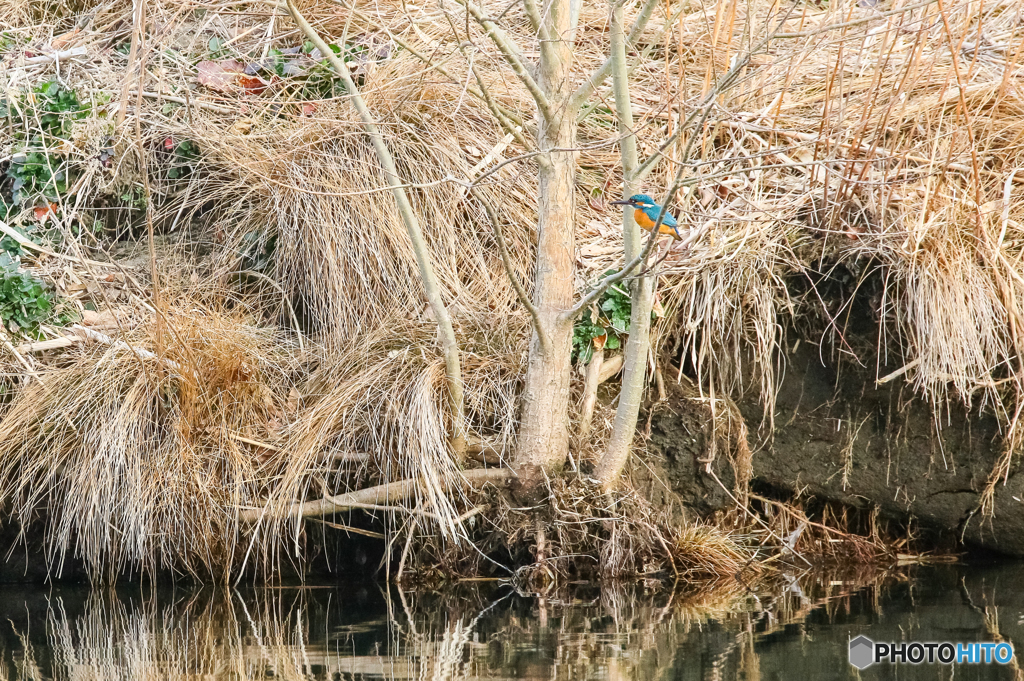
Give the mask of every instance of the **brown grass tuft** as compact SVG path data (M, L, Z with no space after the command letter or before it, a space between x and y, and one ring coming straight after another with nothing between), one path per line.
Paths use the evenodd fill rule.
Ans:
M272 330L255 327L238 311L203 307L186 300L183 305L166 311L163 359L142 359L125 348L85 343L17 394L0 424L0 491L14 517L26 528L38 517L45 525L44 540L50 567L58 577L66 557L82 558L93 575L110 580L123 571L173 569L204 575L229 573L237 558L237 507L258 504L277 465L270 455L287 414L289 393L297 364L288 340ZM125 338L135 347L153 343L154 325L144 324Z

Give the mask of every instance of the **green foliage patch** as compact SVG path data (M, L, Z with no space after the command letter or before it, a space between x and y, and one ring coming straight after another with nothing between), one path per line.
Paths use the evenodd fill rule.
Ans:
M180 179L190 175L195 168L196 164L200 157L200 149L196 142L189 140L185 140L175 143L172 141L173 158L167 177L170 179Z
M0 254L0 320L8 331L35 336L38 332L39 325L54 317L55 303L54 294L44 282L23 271L19 270L16 263L7 253Z
M340 77L334 72L326 55L321 55L312 42L307 41L299 48L285 50L271 49L268 54L269 60L261 65L264 71L268 71L281 78L291 78L298 88L298 93L303 99L312 100L342 96L346 94L346 88ZM366 66L369 62L385 59L390 55L390 46L372 53L370 47L361 43L345 43L344 47L331 42L328 47L348 65L355 85L360 86L364 83Z
M588 363L593 355L594 347L594 339L605 337L604 348L611 350L620 348L629 332L631 311L631 300L625 288L618 284L609 288L592 308L583 313L574 325L573 336L573 360ZM618 270L608 270L602 276L606 277L615 274Z
M91 110L90 104L81 101L76 92L54 80L46 82L8 98L0 99L0 116L9 120L14 151L5 176L11 180L10 189L12 202L23 207L56 201L64 194L78 174L74 164L54 151L71 139L73 123L88 116Z

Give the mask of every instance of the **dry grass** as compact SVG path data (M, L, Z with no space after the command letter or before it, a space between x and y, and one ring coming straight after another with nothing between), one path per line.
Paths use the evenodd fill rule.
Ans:
M460 479L462 469L450 453L447 434L452 430L444 400L444 365L435 348L436 326L428 324L394 324L388 329L361 339L362 343L327 359L304 383L302 415L287 429L283 446L290 455L271 500L287 506L294 499L344 491L357 486L406 479L419 479L416 508L435 514L442 539L450 541L465 534L455 519L463 502L454 482ZM461 328L465 338L463 371L467 382L466 404L468 416L506 458L510 458L516 420L517 389L521 368L506 359L524 356L525 349L519 340L510 348L508 340L526 338L521 319L509 329L482 324L474 328ZM350 453L370 453L369 461L359 468L339 471L339 459ZM269 520L271 537L287 531L292 520Z
M162 359L142 359L126 349L98 344L81 345L20 392L0 422L0 489L13 517L27 528L37 517L47 526L42 534L51 568L58 576L67 553L84 560L93 575L110 579L123 571L181 569L203 576L228 570L237 559L237 507L258 504L279 466L270 448L290 415L288 402L298 364L290 342L275 331L253 327L240 312L192 305L166 309ZM154 326L147 326L126 336L136 346L154 343Z
M235 271L248 268L255 245L276 244L267 273L293 301L299 320L324 350L312 359L296 351L295 336L266 329L292 325L275 286L231 295L252 311L252 318L208 301L197 323L188 302L173 303L163 348L148 325L126 338L181 364L186 375L172 376L157 363L92 347L45 363L44 384L21 378L0 429L25 436L0 442L6 493L23 520L50 511L52 556L77 547L94 568L224 565L239 559L233 515L238 505L281 506L299 497L417 475L427 481L418 504L441 515L441 534L456 538L458 468L447 448L442 365L411 252L371 151L344 98L309 102L286 81L273 81L265 92L214 92L197 84L193 63L208 56L211 37L230 43L223 56L252 60L265 50L272 12L262 3L150 2L145 91L188 101L120 96L136 86L119 46L130 37L129 5L123 1L59 4L0 1L0 20L18 45L0 78L7 91L54 75L53 64L19 69L18 51L38 50L79 21L87 58L61 65L60 77L84 91L110 96L105 115L82 123L75 144L62 151L89 170L62 215L84 210L140 183L133 122L140 118L159 229L186 232L180 243L206 301L216 299ZM1023 284L1019 264L1024 248L1024 204L1021 200L1021 8L1011 0L986 5L956 2L883 15L848 2L798 6L768 51L753 56L738 86L723 94L709 122L665 149L671 159L696 135L695 187L675 197L681 224L708 232L691 251L667 253L658 287L668 316L655 329L661 343L678 342L710 394L740 394L752 375L770 415L786 319L823 302L790 296L788 279L871 257L888 285L878 310L882 351L906 364L905 377L937 406L950 395L989 406L1011 430L1003 474L1018 443ZM302 9L323 34L375 45L397 38L443 64L435 71L393 43L387 57L365 67L364 97L381 124L412 193L464 351L471 428L511 448L527 325L504 274L484 215L462 185L531 149L508 143L485 105L472 95L471 62L499 103L530 132L532 115L521 87L501 66L495 49L471 26L473 48L459 53L464 23L457 11L380 2L352 14L340 4L316 3ZM689 4L663 37L659 14L640 43L632 81L641 150L653 152L737 55L769 30L778 16L747 15L743 2ZM618 213L603 205L620 180L606 89L580 125L578 215L579 289L621 260ZM515 265L523 280L530 281L537 181L530 161L516 161L487 176L479 188L500 211ZM586 2L578 36L576 78L600 62L607 46L604 6ZM167 139L195 141L202 153L190 177L172 181L161 145ZM524 17L513 8L504 23L530 53L537 48ZM266 557L293 526L261 527L254 545ZM277 16L269 35L279 49L299 43L288 19ZM103 169L90 154L112 135L118 163ZM654 195L676 169L667 161L647 179ZM338 454L370 453L363 469L340 468ZM276 450L249 451L223 432L273 444ZM50 262L35 265L75 299ZM23 366L4 353L5 373L24 377ZM87 286L107 286L75 264ZM7 154L6 130L0 130L0 158ZM143 266L136 294L147 296ZM126 125L110 124L123 109ZM81 253L66 238L64 252Z

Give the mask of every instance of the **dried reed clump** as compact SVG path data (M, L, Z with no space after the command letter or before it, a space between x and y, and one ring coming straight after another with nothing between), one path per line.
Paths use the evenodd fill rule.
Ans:
M204 149L210 175L227 178L195 195L196 206L212 199L219 205L238 207L225 241L243 245L243 238L275 239L275 276L300 305L313 328L343 344L359 333L386 327L400 317L415 317L426 305L414 258L391 195L378 189L387 185L366 140L352 132L356 124L347 104L322 104L314 121L300 119L258 123L246 136L214 122L184 130ZM496 136L494 126L475 117L455 120L450 131L412 120L392 138L392 150L408 183L425 186L410 193L430 246L438 278L448 299L457 301L455 314L493 308L509 313L515 296L497 258L490 226L476 200L450 178L468 181L475 160L464 149ZM521 254L529 252L535 189L529 177L510 171L498 175L506 185L503 192L485 185L481 190L493 204L500 205L511 250ZM404 68L405 74L390 73L383 81L393 92L374 92L371 103L379 98L401 100L423 96L409 76L417 72L408 58L389 67L390 72ZM240 267L240 246L226 250L221 267L228 271ZM522 257L516 261L521 279L530 279L529 265Z
M669 312L662 327L667 338L662 342L681 357L680 368L687 360L703 379L701 383L724 395L741 395L751 382L758 384L764 405L772 405L778 380L777 359L783 344L783 324L795 311L785 277L803 267L776 223L760 220L739 230L712 230L708 243L697 247L694 254L668 254L665 266L669 273L660 293Z
M125 347L87 344L65 356L60 365L44 372L16 396L0 423L0 497L11 518L26 528L38 518L45 524L44 541L50 568L57 576L67 555L82 559L94 577L111 579L123 571L173 569L201 575L229 573L238 547L237 508L259 504L278 463L270 455L278 432L289 416L288 398L297 364L288 340L272 330L251 326L239 311L200 307L189 300L164 311L159 324L149 323L125 337L132 345L162 348L160 358L141 358Z
M301 413L283 434L284 467L266 499L268 537L288 536L293 522L284 511L297 499L334 494L365 486L409 479L419 480L414 506L433 517L442 540L449 541L465 535L457 519L459 514L462 462L456 460L450 449L451 426L445 400L444 365L436 350L436 327L431 323L397 321L389 329L359 337L346 353L333 353L303 381ZM525 354L525 319L510 317L502 327L485 320L465 319L460 332L464 340L463 370L468 389L466 393L467 421L475 433L483 434L500 454L509 457L514 441L518 395Z

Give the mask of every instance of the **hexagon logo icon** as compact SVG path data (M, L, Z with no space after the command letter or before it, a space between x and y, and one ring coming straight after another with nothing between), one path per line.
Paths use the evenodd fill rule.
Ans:
M849 663L861 671L872 664L874 660L874 642L862 635L860 635L849 642Z

